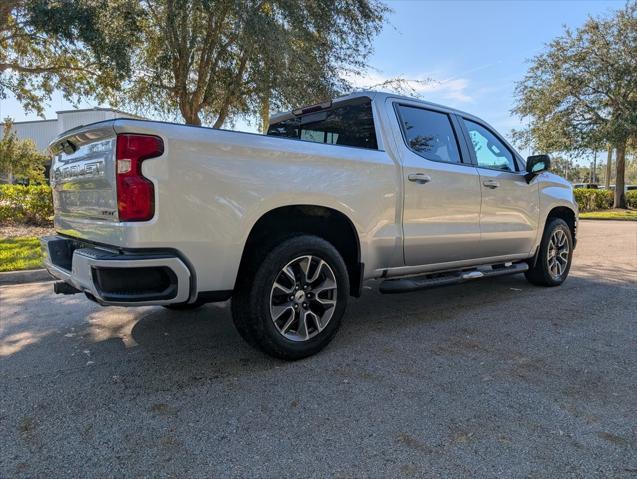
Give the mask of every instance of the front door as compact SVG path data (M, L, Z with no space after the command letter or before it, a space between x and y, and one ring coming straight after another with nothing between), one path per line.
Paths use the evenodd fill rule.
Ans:
M468 135L469 145L475 157L475 161L480 178L480 185L482 189L482 204L480 218L481 240L481 256L485 258L506 255L526 254L530 253L535 243L539 218L539 195L537 181L527 182L511 149L492 131L480 123L467 119L462 119Z
M402 159L404 182L404 197L403 224L405 264L409 266L426 265L479 258L480 232L479 220L481 195L480 178L475 167L471 165L466 149L458 141L459 125L443 110L427 109L407 104L397 104L396 109L402 136L399 141Z

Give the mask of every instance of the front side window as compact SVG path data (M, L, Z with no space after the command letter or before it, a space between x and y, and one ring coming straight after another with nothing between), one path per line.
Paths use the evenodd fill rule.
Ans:
M460 163L460 156L457 143L450 119L447 114L415 107L399 105L398 109L402 129L409 148L419 155L429 160L453 163Z
M471 140L471 144L475 152L477 163L479 167L508 171L516 171L514 158L510 151L495 135L481 125L469 120L463 119L469 134Z
M327 110L315 112L292 118L270 125L267 135L291 138L314 142L373 149L378 149L370 99L362 101L335 107Z

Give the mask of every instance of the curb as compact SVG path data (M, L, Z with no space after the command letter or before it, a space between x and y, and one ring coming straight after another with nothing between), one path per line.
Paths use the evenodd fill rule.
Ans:
M34 270L16 271L4 272L0 272L0 285L8 285L23 284L35 282L52 281L55 279L48 273L47 269L38 269Z
M628 222L636 222L637 220L633 219L610 218L585 218L579 217L578 220L587 221L607 221Z

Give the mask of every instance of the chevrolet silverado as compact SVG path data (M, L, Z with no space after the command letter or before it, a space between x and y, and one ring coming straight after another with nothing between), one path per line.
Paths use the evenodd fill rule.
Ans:
M57 278L57 293L83 293L101 305L158 305L180 310L231 299L232 316L238 332L250 344L271 355L288 360L312 355L327 345L339 328L349 296L360 296L364 280L378 280L381 293L397 293L522 272L533 285L557 286L567 278L575 245L578 211L569 182L549 172L550 161L547 155L534 155L525 161L505 139L483 120L464 112L415 99L377 92L361 92L272 117L266 135L131 119L117 119L87 125L63 133L49 145L53 156L51 179L54 198L56 235L41 238L46 269Z

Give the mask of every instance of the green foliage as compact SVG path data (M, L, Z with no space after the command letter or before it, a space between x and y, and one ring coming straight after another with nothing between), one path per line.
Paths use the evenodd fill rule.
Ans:
M637 209L637 190L631 190L626 193L626 198L627 206L631 208Z
M22 180L39 183L44 182L44 165L48 161L48 157L40 153L31 140L19 140L12 128L12 122L6 118L4 125L2 138L0 140L0 175Z
M378 0L149 0L141 4L144 20L140 26L142 40L135 51L133 64L136 69L122 99L141 112L148 109L167 116L181 115L187 123L198 125L203 122L219 128L227 120L241 114L265 119L270 111L324 100L349 87L342 74L362 69L371 48L371 40L380 31L387 8Z
M46 185L33 185L29 186L17 185L0 185L0 224L19 224L48 225L52 222L53 210L51 188Z
M138 16L140 11L138 2L131 0L1 0L0 5L0 100L10 92L21 102L26 110L42 114L44 102L50 99L53 91L61 91L65 98L74 101L81 97L92 96L101 102L119 88L121 81L129 75L131 45L138 36Z
M34 269L41 267L41 255L39 239L32 237L20 237L16 238L0 238L0 272Z
M609 190L576 188L574 192L575 199L578 205L580 212L591 211L611 208L613 205L613 200L614 196L613 191Z
M513 112L531 120L530 135L518 132L519 143L523 146L530 146L542 151L569 151L577 149L586 149L607 144L625 143L627 138L637 138L637 3L632 1L609 18L591 18L575 32L569 30L548 44L546 50L532 59L530 68L523 80L516 85L516 103Z
M616 208L625 206L624 189L624 166L626 147L637 142L637 1L631 0L624 7L608 17L589 18L583 26L574 32L568 29L562 35L548 44L545 51L532 59L530 68L522 81L515 86L516 103L513 112L529 120L529 130L514 132L514 138L519 146L545 152L599 150L611 145L617 151L616 174L617 189L614 201Z
M558 156L551 156L551 171L560 176L568 180L573 181L578 181L578 167L574 165L572 161L566 158Z

